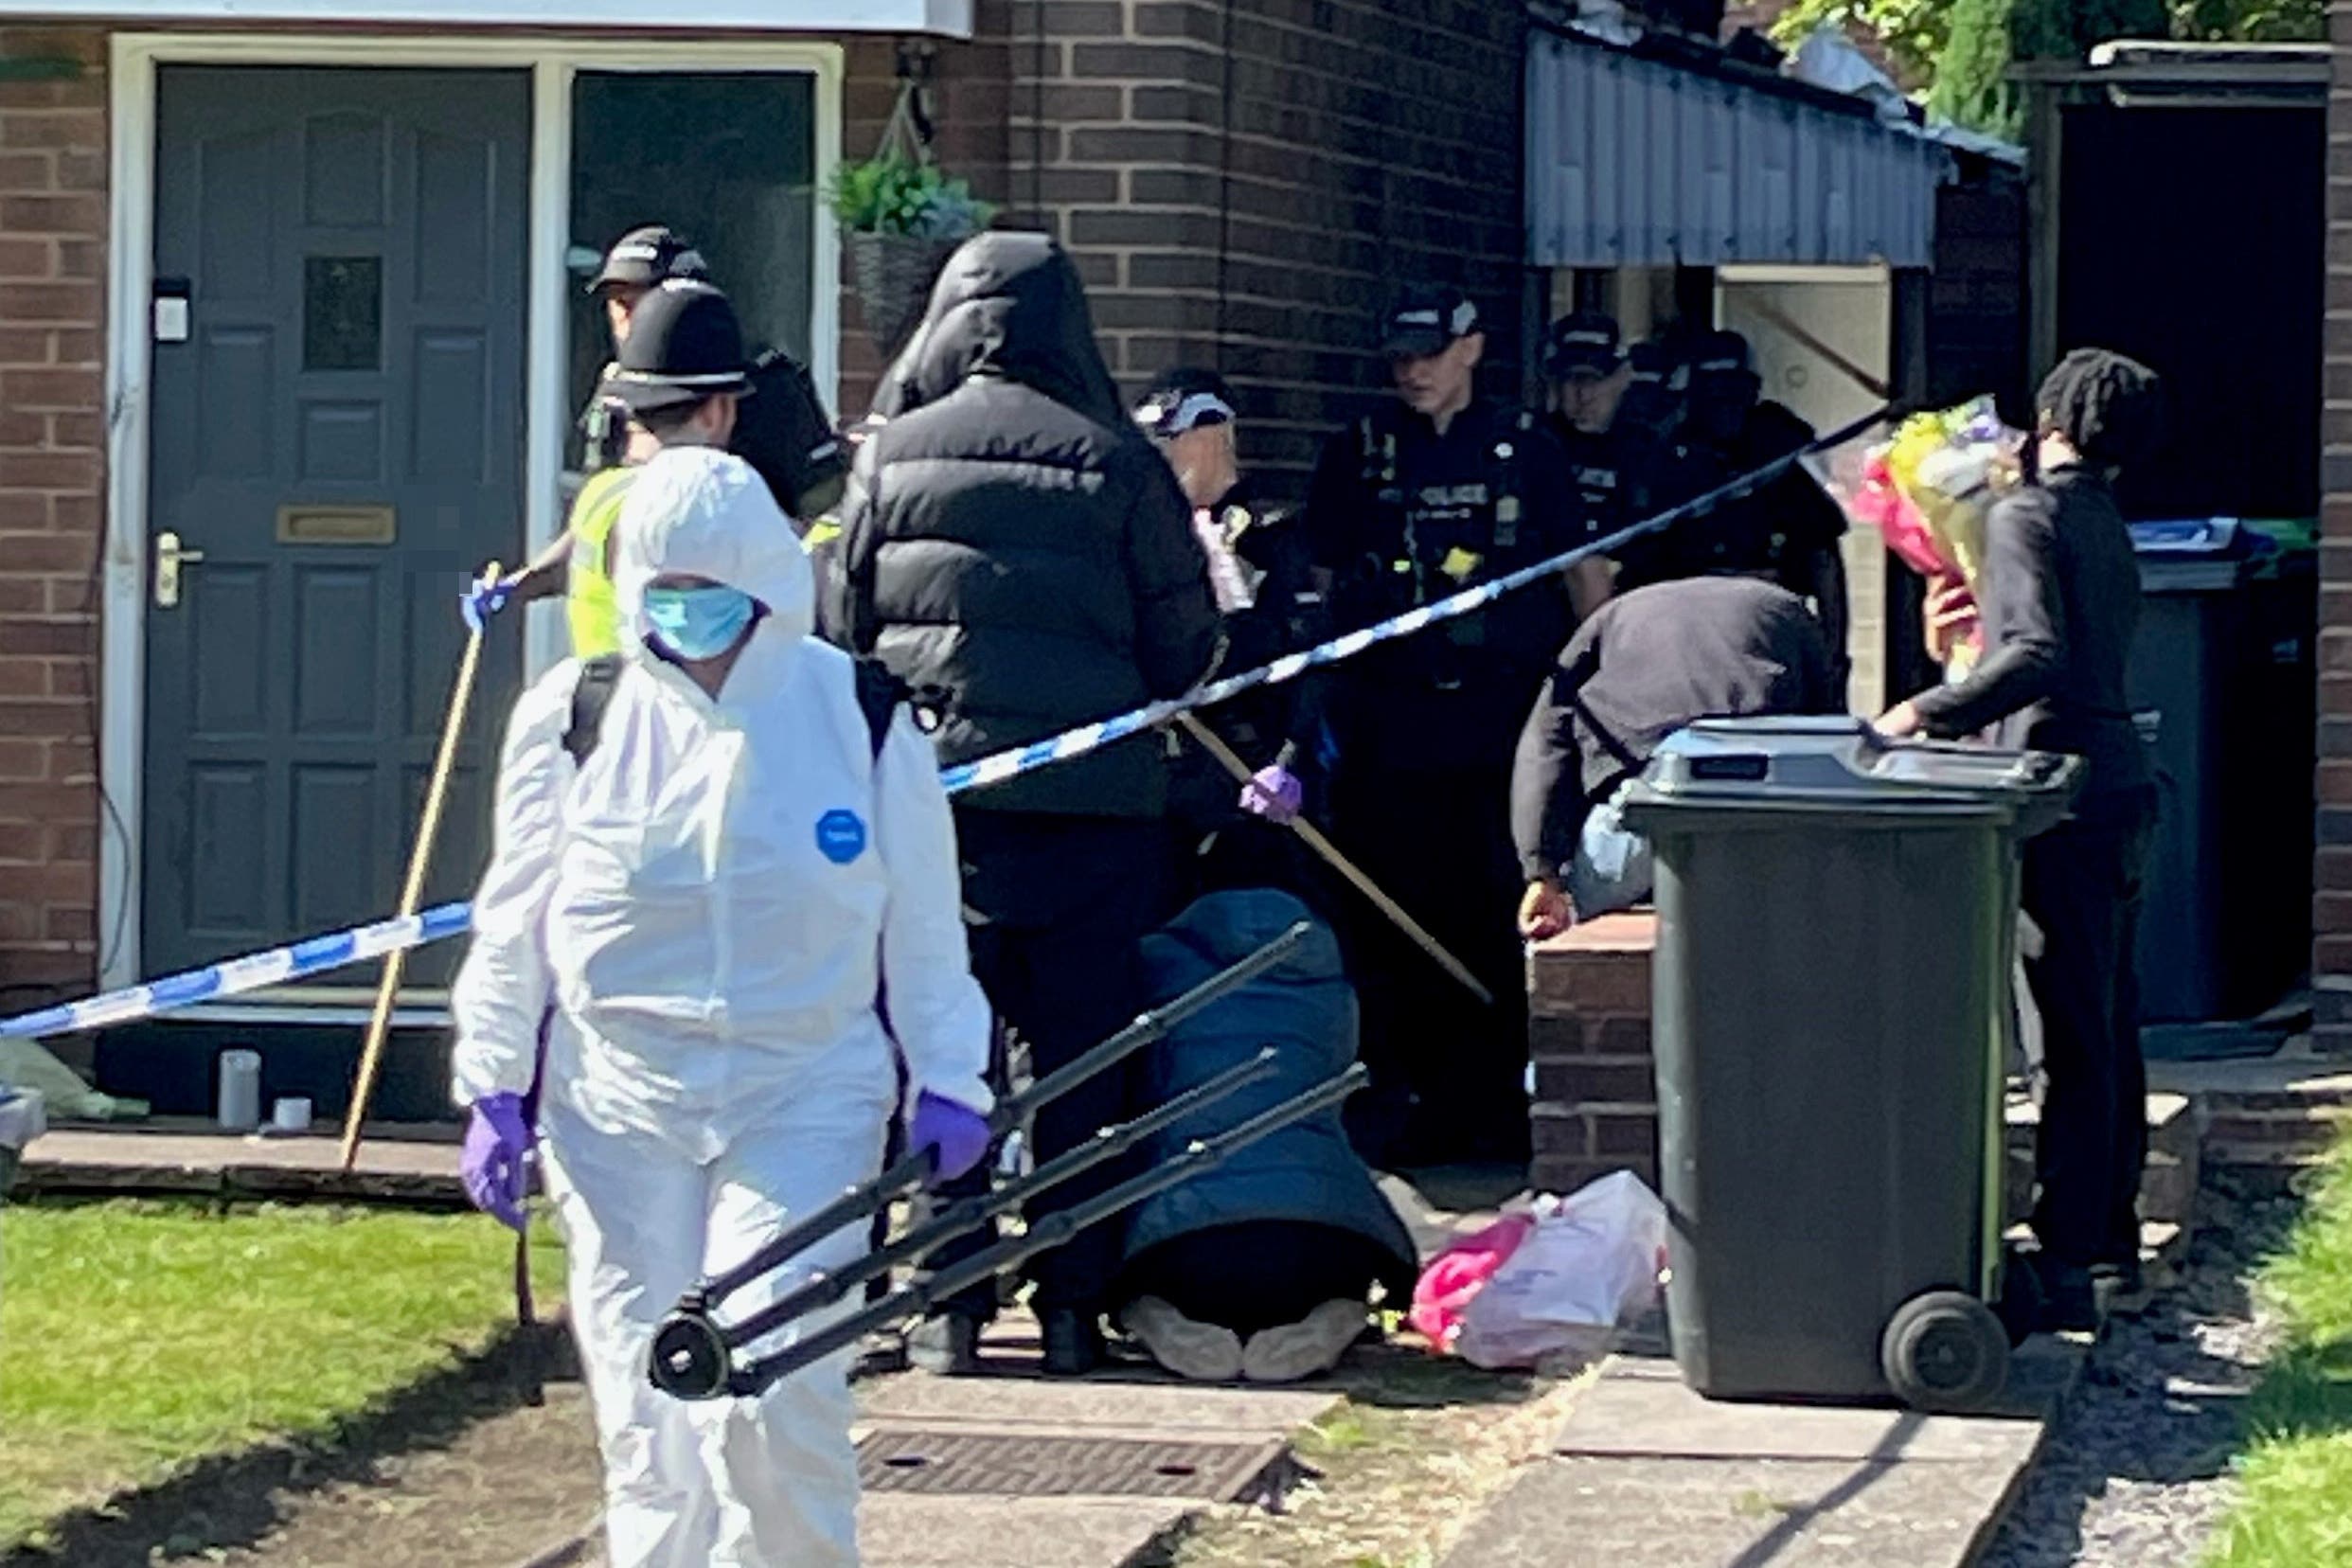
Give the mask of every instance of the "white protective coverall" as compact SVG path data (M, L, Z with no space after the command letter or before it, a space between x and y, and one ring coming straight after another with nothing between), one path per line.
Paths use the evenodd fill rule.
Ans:
M539 1146L569 1254L569 1296L606 1462L607 1526L615 1568L854 1565L856 1482L846 1354L783 1381L758 1399L682 1403L648 1382L650 1339L660 1319L701 1274L740 1261L785 1223L877 1170L897 1088L890 1040L876 1010L882 985L914 1094L927 1088L985 1111L989 1010L969 970L953 825L931 744L901 709L877 764L846 655L812 638L812 575L802 546L750 466L708 449L670 449L645 466L620 518L616 575L625 652L595 749L577 769L562 745L579 667L566 660L517 700L501 761L494 855L473 907L474 939L454 990L457 1101L530 1087L542 1018L549 1017ZM765 607L716 700L645 647L644 592L657 574L695 575L747 591ZM722 1319L740 1317L866 1246L863 1226L852 1226L724 1305Z

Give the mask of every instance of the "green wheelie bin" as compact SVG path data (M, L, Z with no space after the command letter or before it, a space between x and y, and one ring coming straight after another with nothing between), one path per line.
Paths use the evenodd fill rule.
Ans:
M1667 1312L1675 1356L1687 1382L1704 1397L1900 1401L1929 1411L1980 1408L2003 1388L2010 1347L2033 1317L2028 1271L2002 1267L2002 1111L2017 946L2020 845L2061 820L2079 779L2076 758L1943 743L1891 742L1851 718L1703 721L1667 739L1630 795L1625 817L1653 846L1658 917L1653 1018L1663 1189L1670 1219Z

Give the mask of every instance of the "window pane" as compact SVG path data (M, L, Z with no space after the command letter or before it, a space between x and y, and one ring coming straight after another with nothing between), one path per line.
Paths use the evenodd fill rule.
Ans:
M382 262L379 257L310 257L305 258L303 361L305 371L371 371L381 368L382 336Z
M643 223L667 223L696 245L735 304L753 349L778 347L806 362L809 357L814 223L813 80L804 73L588 73L575 80L572 219L575 282L584 287L602 253L621 234ZM583 403L612 349L601 305L575 289L572 315L572 388Z

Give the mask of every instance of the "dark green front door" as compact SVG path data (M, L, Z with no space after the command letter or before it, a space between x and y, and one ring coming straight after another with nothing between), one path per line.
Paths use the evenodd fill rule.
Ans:
M392 912L463 638L454 598L467 573L490 557L515 561L522 547L530 80L522 72L166 67L159 80L154 272L163 307L153 353L140 969L152 975L365 921ZM500 722L518 677L518 638L491 640L427 900L466 897L486 850L487 792ZM445 978L454 953L420 953L418 980ZM187 552L173 594L162 550L168 533ZM185 295L184 333L168 324Z

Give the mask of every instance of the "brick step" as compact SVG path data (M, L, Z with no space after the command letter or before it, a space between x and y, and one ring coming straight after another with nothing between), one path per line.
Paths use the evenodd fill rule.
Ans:
M2321 1163L2352 1125L2352 1099L2330 1090L2318 1095L2257 1093L2217 1093L2201 1096L2205 1120L2204 1159L2217 1167L2295 1168Z
M2201 1177L2203 1155L2197 1110L2187 1096L2156 1092L2147 1096L2149 1151L2141 1191L2140 1211L2144 1221L2172 1223L2186 1228L2193 1224L2195 1199ZM2020 1217L2031 1208L2034 1171L2033 1146L2039 1123L2039 1107L2023 1096L2012 1096L2005 1109L2007 1156L2005 1173L2005 1195L2007 1214Z

